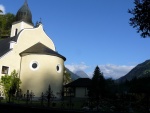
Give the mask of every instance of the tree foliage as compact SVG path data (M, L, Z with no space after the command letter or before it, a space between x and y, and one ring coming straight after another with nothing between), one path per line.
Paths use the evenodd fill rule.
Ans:
M14 95L17 91L17 89L18 91L21 83L20 77L19 79L18 74L15 69L10 75L5 75L1 77L1 85L2 85L4 89L4 93L6 97L7 98Z
M3 12L0 8L0 13L4 13Z
M101 72L99 67L97 65L96 68L95 68L91 82L91 87L89 92L89 96L93 98L93 97L97 100L99 100L100 97L102 97L105 91L105 80L103 76L103 73Z
M138 79L136 78L130 81L129 84L130 90L129 91L133 93L146 93L150 94L150 89L149 91L150 87L150 77L149 76L147 77L140 78Z
M15 15L11 13L8 13L4 15L0 15L0 38L3 36L9 36L10 34L12 23L15 22Z
M67 69L64 70L64 74L63 83L64 85L72 81L71 78L71 74L70 73L65 70Z
M52 92L51 85L49 85L48 89L45 94L46 99L47 101L47 105L50 106L50 103L51 101L54 97L53 90Z
M130 23L129 23L133 28L137 28L137 32L140 33L141 33L141 37L146 38L146 37L150 37L150 0L135 0L134 2L135 6L134 9L129 9L128 12L129 13L133 15L133 17L129 19L130 21Z

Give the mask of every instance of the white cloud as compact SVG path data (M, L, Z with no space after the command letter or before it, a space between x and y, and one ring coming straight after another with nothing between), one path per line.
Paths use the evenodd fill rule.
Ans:
M80 70L84 71L90 67L88 66L83 62L82 62L78 64L76 64L72 63L74 64L69 64L65 65L70 71L74 72Z
M105 78L111 78L116 79L120 77L125 75L126 74L132 69L136 66L131 66L121 65L107 64L105 65L99 65L99 67L101 71L102 72L103 72Z
M129 72L129 71L135 67L135 66L119 65L109 64L105 64L107 65L98 65L105 78L109 78L116 79L121 77L122 76L123 76ZM78 70L82 70L89 75L90 78L92 78L94 70L96 66L95 67L86 65L84 62L82 62L78 64L69 64L65 65L70 71L74 72Z
M1 3L0 5L0 10L4 11L2 12L4 13L0 13L1 14L5 14L5 8Z

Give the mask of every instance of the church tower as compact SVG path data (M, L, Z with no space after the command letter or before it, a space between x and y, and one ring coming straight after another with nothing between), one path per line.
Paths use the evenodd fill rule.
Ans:
M28 6L27 0L26 0L23 5L18 11L16 15L16 21L24 21L32 25L33 24L32 21L32 15L30 10Z
M56 51L54 43L51 38L47 35L43 29L43 27L42 23L39 23L39 25L35 27L34 26L32 20L32 14L28 6L27 0L25 0L24 4L22 6L18 11L16 14L16 20L17 21L12 24L11 33L10 37L6 39L0 40L0 77L5 75L6 74L10 75L15 69L17 73L22 82L20 87L23 92L23 94L26 94L27 90L34 93L36 100L40 97L42 92L45 93L49 86L50 85L54 95L56 98L60 98L59 92L60 95L60 91L62 91L63 81L64 67L64 63L67 59L62 55L60 54ZM1 88L0 90L0 94L4 94Z
M27 0L25 0L24 4L22 6L18 11L16 15L16 22L13 23L11 31L11 37L12 37L18 34L22 29L27 28L33 28L34 26L33 25L32 18L32 14L28 6Z

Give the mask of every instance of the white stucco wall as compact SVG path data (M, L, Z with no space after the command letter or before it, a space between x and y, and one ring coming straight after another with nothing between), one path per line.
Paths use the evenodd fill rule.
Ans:
M0 58L0 77L4 75L4 74L1 73L2 67L3 66L8 66L9 68L9 73L7 74L11 74L11 73L14 69L18 72L19 72L20 64L20 55L16 53L14 53L16 52L12 50L10 51Z
M49 84L51 85L51 88L54 93L54 95L58 98L61 96L56 94L62 90L63 78L63 74L64 68L63 66L64 62L61 58L53 56L47 55L39 55L33 54L35 55L30 54L32 55L23 56L22 59L20 77L22 81L21 88L25 94L27 90L34 92L35 96L36 97L40 97L43 91L44 94L48 88ZM38 66L40 66L35 70L34 70L31 68L32 62L38 62ZM58 66L56 65L60 65L60 70L62 71L57 71L56 67Z
M50 84L55 95L56 96L58 97L59 96L55 94L57 93L61 90L62 86L63 75L63 71L59 73L56 70L56 65L59 64L62 66L62 71L64 67L64 60L61 58L55 56L45 55L30 55L24 56L21 58L19 54L20 53L25 50L29 48L39 42L40 42L51 49L55 51L55 46L52 40L46 34L43 29L43 27L42 25L38 25L40 26L36 28L32 28L32 26L28 26L27 23L25 26L30 28L26 28L21 31L18 37L18 38L17 42L13 45L13 49L12 50L1 57L0 58L0 71L1 73L2 67L3 66L8 66L9 68L9 75L15 69L19 74L22 82L21 87L24 92L26 92L26 90L32 90L35 94L37 96L41 95L41 93L48 89L48 85ZM35 60L39 62L40 66L38 70L34 71L30 69L29 64L34 60ZM14 26L13 24L14 28L21 27L18 25L25 24L23 23L19 23L15 25ZM0 73L0 78L2 75L5 75ZM20 69L21 67L21 71Z
M88 93L88 92L87 88L81 87L76 87L75 92L75 97L83 98L87 97Z
M24 22L25 21L20 21L22 22L17 22L12 25L10 37L11 37L15 36L16 28L18 30L17 33L18 34L22 29L29 28L33 28L33 26Z
M20 62L21 58L19 54L20 53L25 50L29 48L39 42L41 42L41 43L55 51L55 46L53 42L46 34L43 29L42 25L39 26L39 27L31 29L32 28L28 29L24 29L20 34L17 41L14 45L12 50L1 57L0 58L0 68L1 70L2 66L6 66L10 67L9 69L9 73L7 74L9 74L15 69L18 73L20 69ZM0 77L4 75L0 73ZM18 27L18 24L17 25Z
M14 46L14 49L19 52L19 53L28 48L39 42L43 43L44 45L50 48L55 51L55 46L53 42L50 37L47 36L43 29L43 27L41 24L39 27L32 29L24 29L20 34L18 38L18 40L16 46Z

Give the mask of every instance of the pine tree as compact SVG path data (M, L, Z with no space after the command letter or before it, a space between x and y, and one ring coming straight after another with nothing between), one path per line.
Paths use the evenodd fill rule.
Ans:
M45 95L47 100L47 104L49 108L50 105L50 102L53 97L54 99L54 95L50 85L49 84L48 90L47 90Z
M95 68L91 82L91 86L89 92L89 96L91 99L91 101L96 101L98 106L99 103L100 98L102 98L105 92L105 80L103 76L103 73L101 72L99 67L97 65L96 68Z

